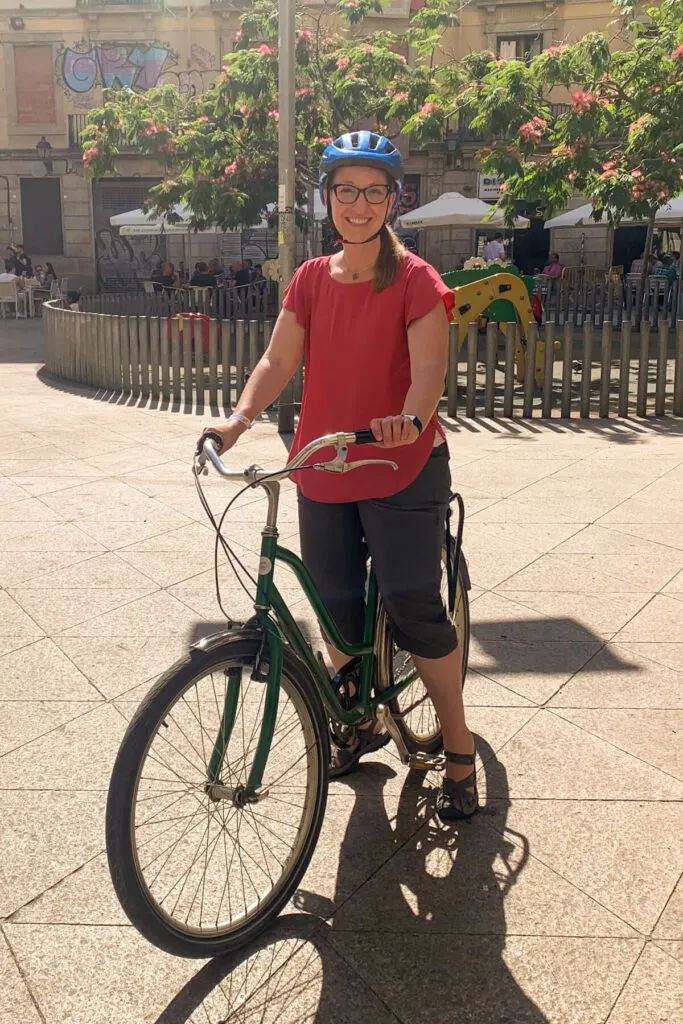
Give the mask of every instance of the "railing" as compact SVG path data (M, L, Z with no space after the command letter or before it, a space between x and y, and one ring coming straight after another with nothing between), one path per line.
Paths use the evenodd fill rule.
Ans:
M683 292L679 293L679 280L670 281L665 278L650 276L645 279L643 302L639 302L643 286L639 275L617 276L595 268L565 268L562 277L556 280L539 275L535 278L535 290L544 305L544 321L560 326L568 322L578 328L588 321L598 328L606 321L619 329L625 321L636 327L639 307L643 318L654 328L664 319L672 327L683 315Z
M98 9L112 7L130 8L128 7L143 8L157 10L162 10L162 0L76 0L76 6L80 9Z
M87 125L88 121L88 114L68 114L68 141L69 149L81 150L81 134Z
M84 296L80 299L80 307L83 311L119 315L136 315L165 317L192 312L222 320L274 317L278 311L278 287L276 282L268 280L248 285L226 288L196 288L192 287L175 289L162 288L157 292L104 293Z
M496 324L490 323L484 337L472 323L461 343L456 326L452 326L445 400L449 416L574 418L683 415L683 320L672 331L667 320L662 320L656 333L646 321L638 334L625 319L619 332L607 321L597 331L588 319L578 333L568 320L561 330L552 323L530 329L528 341L521 350L521 360L516 360L516 325L509 325L504 337ZM169 402L232 409L272 335L273 319L200 320L139 315L121 316L64 309L56 299L45 304L46 369L57 377L103 390ZM541 352L542 383L536 386L536 359ZM302 375L298 370L294 401L301 399Z

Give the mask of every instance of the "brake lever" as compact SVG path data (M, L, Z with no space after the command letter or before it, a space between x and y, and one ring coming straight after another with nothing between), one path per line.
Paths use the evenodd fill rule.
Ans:
M361 460L349 463L343 462L341 463L336 459L330 462L314 464L314 469L335 473L344 473L363 466L387 466L397 471L399 467L395 462L387 460L376 460L372 459L366 460Z

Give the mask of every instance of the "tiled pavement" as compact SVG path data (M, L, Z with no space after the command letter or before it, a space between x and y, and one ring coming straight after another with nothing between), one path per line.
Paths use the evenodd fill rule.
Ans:
M148 946L127 923L113 896L103 856L103 808L112 762L127 719L148 685L218 613L211 586L212 539L194 492L188 465L202 416L109 402L39 380L40 326L0 322L0 1024L180 1024L468 1022L472 1024L674 1024L683 1020L683 425L674 423L449 423L454 478L469 507L465 543L473 580L471 665L466 692L479 749L484 813L461 829L440 829L431 816L431 780L411 779L387 751L346 782L333 784L320 846L293 905L272 933L234 959L206 964L175 959ZM263 424L241 445L241 459L276 466L286 452L273 426ZM233 516L231 534L247 560L255 558L262 505L254 503ZM282 534L295 544L294 497L290 490L283 499ZM207 490L217 508L227 492L223 481L208 479ZM227 589L231 609L245 610L237 591Z

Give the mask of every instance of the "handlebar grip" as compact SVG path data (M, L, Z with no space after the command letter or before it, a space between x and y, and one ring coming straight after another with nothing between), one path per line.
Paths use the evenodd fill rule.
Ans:
M216 448L216 452L219 456L223 448L223 440L218 433L209 430L203 433L198 444L196 452L197 455L201 454L203 449L203 445L206 440L211 440L214 444Z
M373 443L377 444L378 443L371 429L356 430L355 435L355 443L360 445L365 444Z

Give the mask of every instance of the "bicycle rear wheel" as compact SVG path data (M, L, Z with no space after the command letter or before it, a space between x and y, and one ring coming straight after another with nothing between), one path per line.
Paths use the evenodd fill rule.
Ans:
M150 942L170 953L186 957L210 957L239 948L263 930L283 908L298 885L315 847L326 807L329 746L325 716L320 699L305 668L285 649L278 711L273 738L258 802L246 801L244 790L258 741L266 687L251 677L260 642L255 634L248 637L233 636L212 652L193 649L156 683L130 723L115 762L107 801L106 836L109 865L115 891L130 921ZM210 788L208 766L224 720L229 681L239 682L238 702L231 736L219 768L222 793Z
M409 753L423 752L435 753L442 749L443 741L438 717L427 691L417 672L411 655L395 645L384 607L380 606L377 629L377 648L378 653L377 682L378 690L385 689L408 678L410 682L406 687L389 705ZM464 556L461 551L456 590L454 612L450 617L456 628L458 638L463 686L467 670L470 635L470 621L468 591L468 575ZM442 595L444 602L448 608L448 578L445 547L442 556ZM451 570L455 567L455 549L454 544L451 556Z

